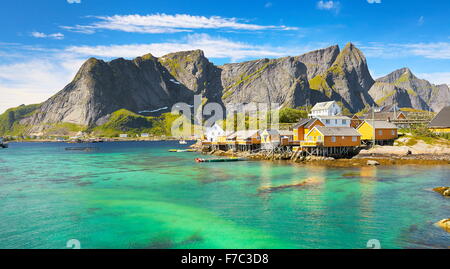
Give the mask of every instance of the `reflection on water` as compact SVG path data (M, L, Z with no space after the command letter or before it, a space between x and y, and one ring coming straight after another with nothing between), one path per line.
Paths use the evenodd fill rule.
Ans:
M383 248L448 248L450 235L432 224L449 216L450 209L443 197L426 190L438 186L449 185L449 166L421 167L417 166L328 168L275 162L195 163L196 153L168 153L167 149L181 147L175 142L126 143L101 143L97 152L65 152L65 144L13 144L2 156L0 164L1 207L0 212L0 248L64 248L68 239L77 238L85 248L365 248L368 239L379 239Z

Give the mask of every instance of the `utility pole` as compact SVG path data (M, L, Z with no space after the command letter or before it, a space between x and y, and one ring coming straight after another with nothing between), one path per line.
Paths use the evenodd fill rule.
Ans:
M374 148L376 141L376 130L374 122L375 122L374 113L375 113L374 110L374 105L372 105L372 119L373 135L373 145L372 145Z

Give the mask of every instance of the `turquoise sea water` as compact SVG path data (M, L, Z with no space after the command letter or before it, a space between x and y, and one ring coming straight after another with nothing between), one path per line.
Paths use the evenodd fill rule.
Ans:
M431 191L433 187L450 185L450 166L419 166L344 168L330 168L255 161L227 163L194 163L197 153L168 153L168 149L181 147L175 142L120 142L93 144L100 150L92 152L71 152L63 150L70 144L58 143L11 143L9 149L0 150L0 248L65 248L69 239L79 239L82 248L366 248L367 240L378 239L382 248L449 248L450 234L433 225L436 221L450 217L450 201ZM294 184L308 179L312 183L303 187L290 188L269 192L259 191L261 187Z

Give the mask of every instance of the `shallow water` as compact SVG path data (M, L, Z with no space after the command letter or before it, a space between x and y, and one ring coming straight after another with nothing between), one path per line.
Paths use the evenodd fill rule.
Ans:
M88 152L64 151L71 145L62 143L11 143L10 148L0 151L0 248L65 248L69 239L79 239L82 248L366 248L367 240L378 239L382 248L449 248L450 234L432 224L450 216L450 201L431 191L435 186L450 186L450 166L410 166L390 167L332 168L253 161L225 163L194 163L195 153L168 153L167 149L180 147L177 142L119 142L88 145L100 148L96 151ZM307 179L307 185L288 188L269 188L284 185L297 184Z

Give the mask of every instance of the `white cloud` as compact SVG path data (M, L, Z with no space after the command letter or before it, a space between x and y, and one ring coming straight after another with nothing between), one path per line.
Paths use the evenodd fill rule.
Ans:
M81 0L68 0L66 1L70 4L75 4L73 3L80 4L81 2Z
M273 6L272 2L267 2L264 6L265 8L269 8Z
M421 26L425 23L425 19L424 16L420 16L418 20L418 25Z
M176 41L160 43L142 44L117 45L101 46L74 46L67 48L66 52L74 53L79 55L90 56L106 57L110 58L119 57L131 58L150 53L158 57L175 51L179 51L201 49L205 52L205 57L220 59L229 58L233 61L236 61L248 58L273 57L280 57L290 55L296 55L308 51L311 47L301 46L293 48L265 46L263 45L253 45L241 42L237 42L224 38L218 38L212 37L206 34L193 34L187 36L185 39Z
M427 58L432 59L443 59L447 60L450 59L450 42L419 43L400 44L390 43L392 44L377 43L373 42L366 45L360 45L359 47L364 51L365 55L369 57L392 58L408 57L415 56Z
M370 4L375 4L373 3L380 4L381 2L381 0L368 0L366 1Z
M191 32L195 29L222 29L245 30L255 31L256 30L298 30L298 27L288 27L283 25L279 26L269 25L260 25L247 23L240 19L234 18L225 18L218 16L204 17L206 16L194 16L186 14L166 15L168 14L154 14L152 15L125 15L101 16L93 17L99 21L88 25L62 26L62 28L76 32L87 33L93 33L98 30L111 30L138 33L164 33Z
M74 76L81 64L83 60L61 55L55 55L50 58L35 59L18 63L0 64L0 91L2 95L0 99L0 113L3 113L6 109L24 104L31 104L43 102L65 86Z
M64 39L64 34L61 33L47 34L40 32L32 32L31 35L32 36L36 38L46 38L55 39L59 40Z
M317 8L321 10L336 10L334 11L338 12L340 8L340 2L336 1L324 1L320 0L322 1L317 2Z
M437 85L442 84L446 84L450 85L450 72L438 72L434 73L418 73L417 76L421 78L425 79Z

